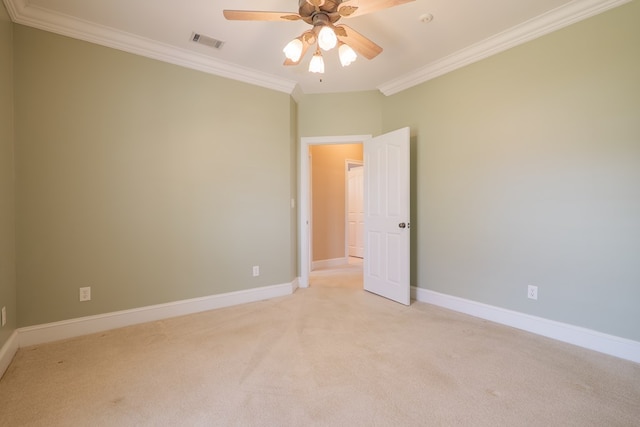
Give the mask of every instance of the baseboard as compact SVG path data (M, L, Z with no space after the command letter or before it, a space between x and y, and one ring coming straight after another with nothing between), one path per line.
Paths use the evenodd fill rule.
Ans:
M92 316L51 323L20 328L17 330L18 336L17 343L19 347L23 347L61 340L117 328L179 316L252 302L288 295L292 294L297 286L297 279L290 283L263 287L191 299Z
M291 293L294 293L299 287L300 289L300 279L301 278L297 277L291 282Z
M9 338L5 343L0 349L0 380L8 367L16 353L19 347L18 342L18 335L17 331L14 331Z
M296 280L297 280L297 284L299 288L308 288L309 286L309 281L304 282L301 277L297 277ZM307 278L308 280L308 277Z
M412 287L412 298L420 302L428 303L519 329L620 358L635 362L640 364L640 342L635 341L587 329L518 312L420 288Z
M329 259L314 261L312 263L312 270L327 268L337 267L349 264L349 257L342 257L340 258Z

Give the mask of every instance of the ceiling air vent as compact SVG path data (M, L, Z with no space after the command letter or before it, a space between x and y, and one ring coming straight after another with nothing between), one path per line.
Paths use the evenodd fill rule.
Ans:
M208 36L193 32L191 36L191 41L211 47L217 49L221 49L225 42L218 40Z

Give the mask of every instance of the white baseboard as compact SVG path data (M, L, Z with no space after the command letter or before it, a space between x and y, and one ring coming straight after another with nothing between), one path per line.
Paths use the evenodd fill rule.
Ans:
M263 287L185 300L121 311L26 327L17 329L18 337L17 342L19 347L41 344L127 326L195 313L278 297L292 294L297 286L297 279L290 283Z
M18 342L18 334L15 330L11 335L8 340L0 349L0 378L1 378L11 362L17 351L19 347Z
M296 277L291 283L291 293L294 293L299 287L300 289L300 281L299 277Z
M469 300L416 287L411 288L412 298L417 301L428 303L526 331L599 352L635 362L640 364L640 342L635 341L571 325L497 307Z
M312 263L312 270L327 268L337 267L349 264L349 257L342 257L340 258L329 259L314 261Z
M308 288L309 286L309 281L304 282L301 277L297 277L297 283L299 288Z

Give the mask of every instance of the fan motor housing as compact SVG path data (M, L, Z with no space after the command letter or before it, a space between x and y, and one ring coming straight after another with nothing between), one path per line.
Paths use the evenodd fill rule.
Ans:
M303 21L311 25L319 24L317 18L321 19L326 23L327 21L333 24L339 20L341 16L338 12L338 8L342 2L342 0L299 0L299 14ZM324 18L319 18L320 14L326 16L326 22Z

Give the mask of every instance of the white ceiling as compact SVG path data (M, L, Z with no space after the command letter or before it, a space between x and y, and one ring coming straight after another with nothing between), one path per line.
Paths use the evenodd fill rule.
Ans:
M284 67L282 48L309 27L303 22L226 21L221 13L223 9L276 11L298 13L298 0L4 0L13 21L22 24L235 79L294 94L354 91L378 89L389 95L455 69L630 1L622 0L419 0L359 17L340 20L381 46L385 50L371 61L361 57L346 69L340 66L336 51L324 53L326 72L322 75L308 73L307 68L312 51L308 53L298 66ZM220 50L191 42L190 37L194 31L226 42ZM430 23L421 22L420 17L426 13L434 16ZM370 0L350 0L350 4L364 3Z

